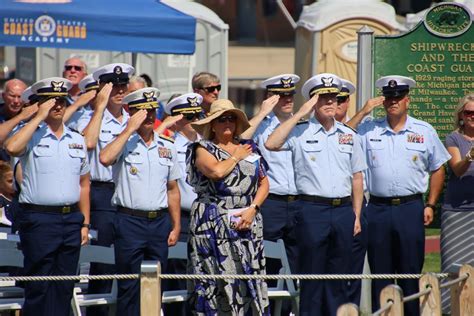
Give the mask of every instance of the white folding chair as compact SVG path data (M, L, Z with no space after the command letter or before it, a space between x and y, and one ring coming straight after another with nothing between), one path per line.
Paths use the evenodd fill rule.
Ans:
M162 300L162 304L164 304L187 301L188 295L186 288L181 290L164 291L163 293ZM169 248L168 259L180 259L187 260L187 242L179 242L174 246Z
M107 293L93 294L83 294L81 287L77 286L74 289L73 297L71 301L71 305L73 310L74 316L82 316L81 307L104 305L111 305L109 308L109 315L115 315L115 310L117 299L117 283L114 278L112 286L111 292ZM87 263L92 263L115 264L114 248L92 245L86 245L81 248L81 250L78 267L82 264Z
M22 288L14 286L14 282L3 282L0 286L0 311L5 310L20 310L24 302L24 292ZM12 248L4 248L0 249L0 267L16 267L20 268L23 267L23 255L21 251L15 248L11 247Z
M294 285L293 280L287 280L280 279L277 283L276 287L268 287L268 298L275 301L274 311L274 315L281 315L282 301L285 300L291 300L293 313L298 315L298 298L299 294L296 290ZM265 257L268 258L280 260L282 268L280 269L279 274L291 274L291 271L288 260L283 240L280 239L276 242L264 240L264 249Z

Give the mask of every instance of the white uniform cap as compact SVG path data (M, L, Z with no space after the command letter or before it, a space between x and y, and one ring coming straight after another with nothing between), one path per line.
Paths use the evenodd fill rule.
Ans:
M99 87L98 81L94 79L92 74L90 74L86 76L79 82L79 88L83 93L87 92L91 90L97 90Z
M129 79L133 74L135 70L132 66L124 63L114 63L103 66L99 68L93 72L93 78L100 83L107 83L111 82L114 84L127 84L129 81Z
M377 88L381 88L384 96L391 97L397 97L406 95L409 91L409 89L416 86L416 81L411 78L403 76L395 75L388 75L390 76L385 76L378 79L375 84Z
M148 88L143 88L135 91L125 96L122 102L129 105L127 106L130 108L147 109L158 108L158 98L160 94L159 89L152 87L146 87Z
M173 115L193 113L199 113L202 111L201 104L204 98L200 94L194 93L188 93L177 97L171 100L164 108L165 112L169 115Z
M353 83L347 80L343 79L341 79L342 86L341 87L340 94L339 92L338 96L348 96L354 93L355 91L355 87Z
M67 79L60 77L51 77L49 78L43 79L37 82L31 86L32 93L40 97L46 96L49 97L64 97L68 95L68 91L72 88L72 83Z
M300 77L294 74L281 74L283 75L278 75L267 79L262 82L260 86L265 89L269 92L280 94L295 94L295 84L300 81Z
M302 88L302 94L304 98L308 100L316 94L339 93L342 85L341 79L337 76L333 74L329 73L323 73L314 76L307 80L304 84Z

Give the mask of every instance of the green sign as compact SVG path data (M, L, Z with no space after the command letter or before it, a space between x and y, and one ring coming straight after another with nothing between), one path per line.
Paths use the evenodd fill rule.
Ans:
M400 36L376 36L374 40L374 73L375 79L388 75L399 75L411 77L417 82L416 88L410 90L410 115L433 125L442 139L454 129L454 113L459 101L464 95L474 92L474 30L471 26L472 19L468 10L456 3L441 3L428 11L423 22L409 32ZM379 108L375 112L376 117L385 116L384 108Z

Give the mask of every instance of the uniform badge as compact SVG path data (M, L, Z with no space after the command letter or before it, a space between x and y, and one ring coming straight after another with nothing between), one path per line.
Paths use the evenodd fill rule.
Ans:
M410 143L424 143L424 135L420 134L407 134L407 142Z
M132 175L136 175L138 173L138 169L136 167L132 166L129 171L130 171L131 176Z
M159 157L162 158L166 158L171 159L172 157L172 155L171 150L165 147L158 147Z
M193 107L197 107L198 105L198 101L197 97L189 97L188 96L187 101L189 105L189 106Z
M122 73L122 69L121 66L115 66L113 70L113 71L116 75L120 75Z
M313 161L317 160L316 159L314 156L310 156L310 160Z
M388 86L392 88L393 88L397 86L397 84L396 80L391 80L388 82Z
M339 139L339 144L349 145L353 145L353 135L351 134L340 134L338 135Z
M290 88L292 83L292 79L291 77L289 78L281 78L281 80L280 80L283 87L284 88Z
M148 102L152 102L154 97L154 94L156 94L152 91L148 92L143 92L143 96L146 100Z
M412 158L412 161L415 162L418 160L418 155L414 155Z
M53 81L51 81L51 84L53 88L53 91L59 92L61 91L64 84L64 82L62 81L57 82Z
M325 87L331 87L333 83L333 79L335 79L331 77L327 78L322 77L321 79Z

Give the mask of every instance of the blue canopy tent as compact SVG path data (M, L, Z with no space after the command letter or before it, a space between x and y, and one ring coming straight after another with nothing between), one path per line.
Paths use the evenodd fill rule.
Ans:
M155 0L83 0L57 1L65 3L41 3L41 1L31 0L21 2L12 0L0 0L0 20L3 25L0 34L0 46L35 47L63 48L76 49L169 54L193 54L195 49L195 33L196 19Z

